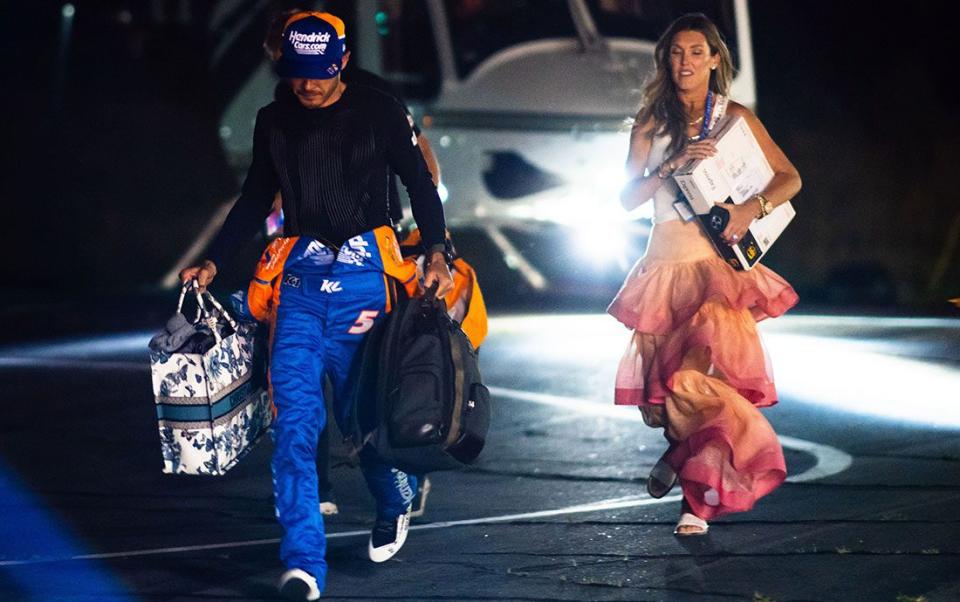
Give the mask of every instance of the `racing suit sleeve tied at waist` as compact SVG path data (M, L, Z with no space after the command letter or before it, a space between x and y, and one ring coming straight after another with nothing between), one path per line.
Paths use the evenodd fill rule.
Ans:
M279 290L283 275L290 273L309 272L319 261L331 264L330 275L361 269L366 270L377 270L394 279L409 291L417 287L417 267L415 262L403 260L395 234L389 226L380 226L372 231L350 238L339 250L319 241L305 237L280 237L271 242L261 256L247 290L247 304L252 315L259 321L269 321L279 302Z

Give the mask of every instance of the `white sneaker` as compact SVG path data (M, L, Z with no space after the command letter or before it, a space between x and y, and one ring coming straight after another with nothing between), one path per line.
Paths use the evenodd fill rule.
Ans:
M394 519L378 520L373 529L368 544L368 555L371 560L378 563L385 562L394 556L404 544L407 537L410 517L410 508L408 507L406 512Z
M315 578L308 573L300 569L290 569L281 576L278 586L281 595L288 600L307 601L320 600L320 592Z

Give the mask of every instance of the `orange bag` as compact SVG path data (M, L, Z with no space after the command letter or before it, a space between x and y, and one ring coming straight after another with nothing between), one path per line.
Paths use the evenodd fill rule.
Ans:
M488 318L484 299L474 269L462 257L457 257L452 263L453 288L444 298L449 313L452 319L460 323L462 329L475 349L479 348L488 333ZM405 261L417 263L421 242L419 230L415 229L399 244L407 257ZM408 286L407 291L410 297L419 296L423 292L415 288L411 290Z

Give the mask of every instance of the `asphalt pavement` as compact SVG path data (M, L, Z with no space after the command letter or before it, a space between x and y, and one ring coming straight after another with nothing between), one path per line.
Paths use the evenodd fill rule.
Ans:
M393 560L378 566L366 559L366 541L372 522L372 501L342 445L334 450L333 480L341 512L328 521L330 571L325 600L773 600L960 601L960 320L790 316L761 325L779 385L781 404L764 411L784 441L790 478L751 512L717 519L706 537L678 539L671 534L681 505L676 493L657 501L645 495L645 476L665 447L661 432L644 427L635 409L611 406L614 369L628 339L628 331L606 315L528 315L494 316L480 362L493 394L495 414L490 439L478 465L467 470L434 474L425 517L416 520L406 545ZM145 346L154 323L126 331L46 339L0 347L0 600L271 600L275 595L280 531L273 514L267 438L224 478L163 475Z

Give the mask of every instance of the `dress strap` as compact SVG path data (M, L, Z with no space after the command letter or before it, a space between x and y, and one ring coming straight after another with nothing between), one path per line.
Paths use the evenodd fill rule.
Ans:
M715 100L715 106L710 116L708 131L712 131L717 124L724 116L729 103L729 98L726 96L717 94Z

